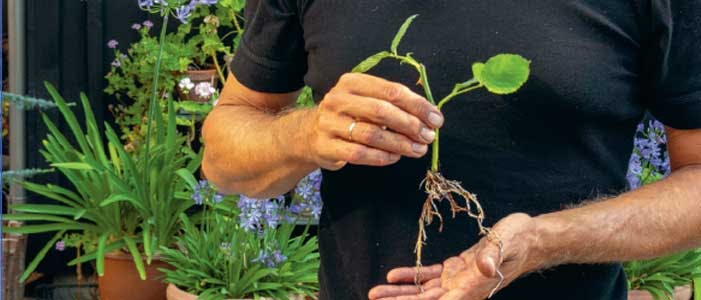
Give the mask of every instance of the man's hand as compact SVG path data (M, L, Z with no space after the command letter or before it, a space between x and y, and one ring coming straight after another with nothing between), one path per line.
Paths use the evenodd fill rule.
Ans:
M306 127L310 152L311 160L323 168L334 170L341 168L347 163L363 165L381 166L393 164L399 160L401 156L414 157L422 157L427 151L428 146L435 138L434 129L442 125L443 117L436 107L422 97L403 85L365 74L349 73L342 76L335 87L327 93L313 116L312 122Z
M495 288L501 289L522 275L545 265L544 259L537 249L538 238L534 219L525 214L513 214L499 221L492 230L494 235L502 241L503 251L499 249L497 240L484 237L480 242L458 256L449 258L441 265L436 265L422 268L421 278L423 285L423 292L413 284L416 274L416 267L397 268L390 271L387 276L388 283L395 285L381 285L369 290L369 300L479 300L486 299ZM500 285L499 271L504 278Z

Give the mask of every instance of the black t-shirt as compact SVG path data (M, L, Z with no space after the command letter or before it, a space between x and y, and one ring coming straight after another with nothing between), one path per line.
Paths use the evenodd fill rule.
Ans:
M446 121L441 133L441 171L446 177L461 181L467 189L478 195L490 225L514 211L535 215L560 210L569 205L604 195L618 194L626 190L625 175L636 125L647 110L667 125L676 128L701 128L701 1L695 0L486 1L412 0L305 0L248 0L246 33L231 67L240 82L255 90L266 92L288 92L310 85L318 102L340 76L369 55L389 48L390 41L402 22L410 15L419 14L400 46L400 53L410 52L427 66L435 96L444 97L455 83L471 78L471 62L482 61L499 52L518 53L531 60L531 78L517 94L499 97L483 90L462 96L444 107ZM325 172L322 193L325 205L320 222L319 234L322 265L320 272L322 300L366 299L368 288L383 282L387 271L396 266L413 266L418 217L425 195L418 186L429 165L428 159L404 159L390 167L348 166L337 172ZM619 264L565 265L523 277L496 295L493 299L625 299L625 277ZM473 245L479 238L474 221L462 216L447 222L441 234L434 225L428 229L429 239L424 251L424 263L428 265L457 254ZM392 61L384 62L370 73L404 83L420 93L415 70Z

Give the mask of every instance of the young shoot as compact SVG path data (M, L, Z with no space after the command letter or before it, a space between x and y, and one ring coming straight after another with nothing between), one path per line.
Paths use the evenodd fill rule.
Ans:
M392 41L389 51L383 51L370 56L355 67L352 71L364 73L368 71L385 59L394 59L411 66L419 73L419 83L423 88L426 99L442 111L443 107L458 96L484 87L491 93L502 95L514 93L527 81L530 73L530 61L516 54L499 54L489 58L485 63L477 62L472 65L473 78L463 82L456 83L451 92L440 100L436 101L430 87L426 67L409 53L403 55L398 52L398 46L412 22L419 15L413 15L404 22ZM476 196L462 187L460 182L447 179L439 173L439 129L435 129L435 139L432 144L431 166L422 182L427 197L423 205L422 212L418 222L419 228L415 249L417 270L416 281L417 286L421 287L421 266L422 250L427 240L427 235L425 227L433 222L434 217L440 221L439 231L442 230L443 218L437 205L444 200L448 201L453 218L459 213L464 213L476 220L480 234L485 236L501 249L502 243L498 236L483 225L485 214ZM499 289L501 282L493 289L492 293ZM501 273L497 272L503 282L503 277ZM464 205L459 204L464 201Z

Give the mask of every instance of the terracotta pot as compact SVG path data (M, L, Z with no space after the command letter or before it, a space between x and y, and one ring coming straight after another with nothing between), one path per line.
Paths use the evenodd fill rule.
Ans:
M135 300L165 300L167 284L162 281L163 273L157 268L171 268L171 266L154 256L150 265L148 265L144 262L147 279L141 280L131 255L123 252L113 252L105 255L104 271L104 276L98 278L98 287L101 300L122 300L126 299Z
M173 284L169 284L167 288L167 300L198 300L197 296L182 290ZM291 296L289 300L304 300L307 299L303 296ZM272 300L274 299L268 298L259 298L259 300ZM232 300L253 300L251 299L229 299Z
M211 83L214 88L218 87L219 80L218 75L216 69L205 69L203 70L190 70L186 71L183 75L189 77L192 83L196 86L200 83L205 82ZM196 94L194 88L190 90L188 94L185 94L178 85L177 89L179 96L181 100L189 100L197 102L209 102L210 98L204 98Z
M676 287L674 293L674 300L690 300L692 295L692 289L691 285ZM633 290L628 292L628 300L655 300L650 293L646 291L637 290Z

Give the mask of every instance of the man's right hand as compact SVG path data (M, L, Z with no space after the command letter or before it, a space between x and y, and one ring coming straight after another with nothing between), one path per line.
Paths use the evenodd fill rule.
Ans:
M347 73L342 76L336 85L327 93L315 112L310 123L306 127L311 160L323 168L333 170L340 169L348 163L362 165L383 166L395 163L403 156L417 158L426 154L429 145L435 138L434 130L443 124L443 117L437 108L424 98L403 85L370 75L355 73Z

